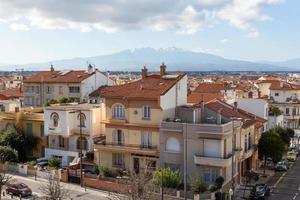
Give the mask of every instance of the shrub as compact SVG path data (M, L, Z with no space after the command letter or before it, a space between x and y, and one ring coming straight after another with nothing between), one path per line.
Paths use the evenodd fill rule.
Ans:
M180 173L177 171L173 172L168 166L168 168L164 168L156 171L154 174L154 182L157 186L158 185L170 188L178 188L180 185L181 184Z
M53 157L49 159L48 162L49 167L59 168L61 163L61 160L60 159L56 157Z
M220 177L217 177L215 181L215 186L218 188L216 189L221 189L224 182L224 178L222 176L218 176Z
M18 152L14 149L8 146L0 146L0 162L3 162L1 163L8 161L16 161L18 158Z
M202 182L200 178L196 178L192 179L190 183L190 187L191 191L195 194L199 194L205 192L207 189L203 183Z
M100 173L99 166L95 165L92 167L92 171L93 173L98 175Z
M99 168L100 174L101 176L108 177L112 177L114 178L118 176L118 174L116 170L115 169L111 169L106 166L100 166Z

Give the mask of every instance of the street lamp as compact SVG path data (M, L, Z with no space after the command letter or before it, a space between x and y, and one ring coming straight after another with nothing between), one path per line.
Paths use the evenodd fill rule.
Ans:
M83 183L82 179L83 181L82 164L82 126L83 128L82 119L82 114L81 110L76 110L69 113L79 113L79 119L80 123L79 123L80 143L80 150L79 154L80 158L80 186L83 187Z
M231 117L232 123L232 154L231 159L232 157L231 161L232 169L232 199L234 199L235 187L234 171L234 167L236 164L234 161L234 157L235 157L234 155L236 143L236 140L234 139L235 135L235 131L234 122L236 121L240 121L243 119L235 117Z

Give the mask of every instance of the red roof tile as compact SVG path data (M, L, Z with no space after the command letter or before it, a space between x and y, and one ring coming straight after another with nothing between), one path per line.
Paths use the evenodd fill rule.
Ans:
M82 70L72 71L73 70L67 72L61 71L42 71L35 74L30 77L26 78L26 80L24 80L24 83L38 83L42 82L49 83L79 83L95 73L96 72L89 73L86 71Z
M245 128L255 124L256 122L256 121L252 115L247 114L247 112L240 109L234 109L234 106L232 106L220 100L214 100L205 104L206 107L216 112L218 112L220 109L222 115L228 118L234 117L241 118L243 123L243 128Z
M20 98L18 97L23 97L23 92L24 91L20 90L20 88L12 88L8 89L0 91L0 94L5 96L9 98L15 97Z
M224 100L224 95L218 94L211 93L213 94L208 93L204 94L193 92L189 95L188 96L187 101L188 103L197 104L201 102L201 101L206 102L208 102L215 99L219 99Z
M200 83L197 88L196 88L194 92L201 93L221 93L221 90L225 90L225 85L222 83Z
M271 86L268 88L271 90L300 90L300 86L298 85L293 84L285 82L272 82Z
M131 99L129 98L151 99L156 99L160 96L163 95L171 88L181 79L187 75L184 73L176 75L172 75L172 78L163 78L162 79L160 75L152 75L148 76L145 78L122 85L109 86L101 90L101 96L107 98L124 98Z

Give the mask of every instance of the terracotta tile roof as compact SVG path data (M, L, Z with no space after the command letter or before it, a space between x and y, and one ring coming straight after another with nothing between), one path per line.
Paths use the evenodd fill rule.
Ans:
M11 88L9 89L8 89L0 91L0 94L5 96L9 98L18 97L16 98L23 97L23 90L22 90L19 88Z
M24 83L38 83L42 82L49 83L79 83L95 73L96 72L88 73L87 71L83 70L79 70L75 71L71 70L72 71L42 71L35 74L29 77L24 80Z
M248 83L239 83L236 88L238 90L246 91L250 91L252 89L253 85L254 84Z
M181 79L185 76L186 76L185 72L177 75L165 75L162 79L160 75L150 75L144 78L122 85L109 86L101 90L101 96L107 98L125 98L130 99L134 98L143 99L156 99L160 96L163 95L171 88ZM167 76L169 76L169 78L164 78Z
M268 88L271 90L300 90L300 86L298 85L293 84L285 82L272 82L270 87Z
M222 83L200 83L196 89L195 88L194 92L201 93L221 93L222 90L225 90L225 85Z
M0 94L0 100L9 100L10 98L2 94Z
M206 102L208 102L212 100L217 99L224 100L224 95L218 94L211 93L213 94L208 93L204 94L193 92L189 95L188 94L187 101L188 103L197 104L201 102L201 101Z
M220 100L214 100L205 104L205 107L209 108L209 109L214 111L217 112L220 110L222 115L228 118L234 117L241 118L243 123L243 128L246 128L256 123L256 121L251 115L247 114L247 112L240 109L234 109L234 106L228 104Z
M102 90L106 87L107 87L105 84L104 86L100 86L100 87L89 94L90 97L99 97L100 95L101 90Z

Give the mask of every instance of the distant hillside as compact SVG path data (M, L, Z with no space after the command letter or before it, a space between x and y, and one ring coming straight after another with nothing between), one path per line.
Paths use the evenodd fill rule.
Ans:
M44 63L35 63L18 66L30 70L44 70L49 68L49 62L53 64L55 68L60 70L65 69L82 69L86 68L88 62L93 64L101 70L118 71L124 70L133 71L139 71L142 66L147 66L151 70L157 70L163 61L168 66L168 70L195 71L290 71L298 69L298 65L280 65L273 63L259 63L237 60L232 60L211 54L189 51L176 48L158 49L158 50L151 48L139 48L141 49L126 50L109 55L81 58L77 58L51 61Z

